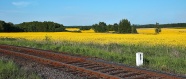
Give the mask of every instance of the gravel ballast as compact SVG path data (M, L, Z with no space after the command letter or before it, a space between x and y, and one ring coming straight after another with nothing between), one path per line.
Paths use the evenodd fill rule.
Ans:
M14 57L1 54L0 55L0 59L5 60L3 61L13 60L14 62L15 63L22 69L27 71L36 73L37 74L43 79L87 79L84 77L82 77L75 75L69 73L64 71L64 69L57 69L51 66L48 66L40 64L36 62L31 61L24 59L20 58L16 58Z

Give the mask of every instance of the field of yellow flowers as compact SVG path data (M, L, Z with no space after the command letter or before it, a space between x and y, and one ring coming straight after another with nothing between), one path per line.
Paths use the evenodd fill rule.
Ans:
M137 30L139 34L122 34L104 33L94 33L94 31L93 30L83 31L81 33L65 32L28 32L10 33L0 33L0 38L24 38L24 39L40 41L45 40L46 37L50 38L51 40L55 42L66 41L78 42L87 43L106 44L114 43L121 44L136 44L155 45L159 45L178 46L182 46L186 47L186 29L181 29L167 28L163 28L161 33L159 34L155 34L155 32L153 28L144 28L142 29L137 29ZM79 30L77 29L71 28L67 28L67 30L74 31Z

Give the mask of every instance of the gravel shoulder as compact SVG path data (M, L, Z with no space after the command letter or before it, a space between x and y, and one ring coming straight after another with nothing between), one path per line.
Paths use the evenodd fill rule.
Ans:
M40 64L36 62L31 61L24 59L14 57L1 54L0 55L0 59L5 60L3 61L13 60L20 68L29 72L33 72L37 74L43 79L86 79L86 78L78 76L79 75L74 75L70 73L66 72L65 73L65 69L57 69L53 67Z

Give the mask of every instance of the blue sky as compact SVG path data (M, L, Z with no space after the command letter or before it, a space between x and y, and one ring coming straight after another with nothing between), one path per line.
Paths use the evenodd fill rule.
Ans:
M154 24L157 22L161 23L159 24L172 23L186 23L186 0L0 0L0 20L3 20L7 22L11 22L16 24L24 22L35 21L51 21L59 23L65 25L69 26L70 25L91 25L97 23L101 21L105 22L108 24L118 23L122 19L127 19L133 24Z

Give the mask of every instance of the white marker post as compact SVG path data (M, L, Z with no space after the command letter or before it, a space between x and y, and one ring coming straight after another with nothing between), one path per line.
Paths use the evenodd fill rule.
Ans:
M141 52L137 52L136 55L136 66L140 66L143 65L143 53Z

